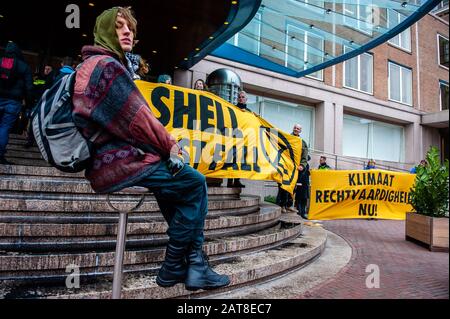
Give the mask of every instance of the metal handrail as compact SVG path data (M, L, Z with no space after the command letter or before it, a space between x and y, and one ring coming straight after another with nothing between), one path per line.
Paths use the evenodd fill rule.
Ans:
M106 200L110 208L115 211L120 213L119 218L117 233L117 237L114 266L113 279L112 299L121 299L122 282L123 272L123 263L126 241L127 224L128 220L128 214L135 211L143 204L145 198L149 193L149 189L142 187L132 187L121 190L122 193L139 194L142 196L141 197L138 203L134 205L131 209L125 210L115 207L111 202L111 194L107 194Z

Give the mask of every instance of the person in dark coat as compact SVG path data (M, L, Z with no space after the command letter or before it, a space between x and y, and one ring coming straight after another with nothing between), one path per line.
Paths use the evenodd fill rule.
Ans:
M241 91L239 92L238 93L238 102L236 106L243 111L248 110L247 105L247 95L245 91ZM227 183L227 187L231 188L234 187L241 188L245 188L245 185L240 182L240 178L236 178L234 179L228 179Z
M0 59L0 164L13 164L5 159L6 147L9 140L9 134L12 127L17 119L22 108L22 101L25 100L27 106L30 106L32 95L32 73L30 68L25 61L19 47L13 42L9 42L6 47L4 56Z

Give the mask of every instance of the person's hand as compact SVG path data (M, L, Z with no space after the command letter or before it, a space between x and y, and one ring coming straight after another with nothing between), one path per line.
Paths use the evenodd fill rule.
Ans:
M172 174L175 176L184 166L185 165L183 155L183 151L179 146L178 144L174 144L174 145L171 149L170 156L168 160L167 161L167 165Z
M171 149L169 158L177 159L183 161L183 151L181 147L177 144L174 144Z
M303 165L299 165L298 168L298 169L301 173L304 169Z

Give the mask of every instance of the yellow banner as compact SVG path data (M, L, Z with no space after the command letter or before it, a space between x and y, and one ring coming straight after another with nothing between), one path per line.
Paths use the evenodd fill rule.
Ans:
M416 174L403 173L381 170L345 170L341 171L327 170L311 170L311 194L310 211L307 219L327 220L334 219L348 219L369 218L403 220L406 218L406 213L412 211L413 209L410 203L410 188L414 185Z
M277 129L253 112L242 110L212 93L164 84L141 81L136 81L137 86L149 105L153 113L158 119L175 138L186 153L184 161L206 176L214 178L242 178L258 180L272 180L281 184L283 189L293 193L297 178L297 168L300 162L301 152L301 139Z

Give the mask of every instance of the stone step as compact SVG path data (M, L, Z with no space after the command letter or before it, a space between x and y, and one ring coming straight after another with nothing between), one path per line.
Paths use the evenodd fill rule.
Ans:
M83 194L29 193L23 193L2 191L0 194L0 212L6 212L10 213L14 211L21 212L38 212L47 213L52 212L89 213L102 212L111 213L112 211L106 200L106 195L94 194L85 195ZM246 195L237 200L231 192L230 198L224 199L218 190L217 201L213 192L209 197L208 204L208 210L223 210L250 207L259 205L260 200L259 196ZM117 196L115 194L111 201L116 207L126 210L131 208L141 198L125 194ZM136 212L159 212L159 207L153 197L149 195L141 206ZM214 188L209 188L210 191L214 192Z
M12 140L17 140L26 142L27 140L26 136L23 134L9 134L9 139Z
M101 250L115 249L116 236L112 235L94 236L86 236L80 237L4 237L0 238L0 251L15 252L50 252ZM271 227L279 223L278 218L280 213L276 212L265 213L261 221L257 223L242 224L235 226L224 228L215 228L209 229L205 227L205 238L212 239L226 236L245 235ZM127 247L133 248L152 247L164 244L168 241L168 236L161 232L132 234L127 235ZM245 222L251 222L252 218L244 220L234 219Z
M67 213L55 212L51 213L45 212L0 212L0 223L39 224L94 224L117 223L119 219L118 213L93 213L89 212L83 213ZM232 209L218 210L210 210L208 213L207 218L214 218L226 216L236 216L252 214L260 210L259 206L251 206L249 207L245 207ZM159 211L149 213L141 212L130 214L129 218L129 222L134 223L151 223L157 221L165 221L162 215Z
M111 272L114 265L114 251L100 252L79 252L56 254L35 254L15 252L13 253L4 253L0 255L0 280L5 280L8 276L17 278L29 276L29 277L48 276L58 274L66 277L65 271L66 267L71 264L78 266L86 275L93 269L104 271L108 268ZM204 249L210 257L217 259L218 255L222 260L226 255L233 256L283 244L288 241L301 235L302 228L302 224L286 224L282 223L274 227L250 235L222 238L205 242ZM163 261L165 247L160 247L132 250L127 249L124 256L124 263L125 269L130 269L134 266L159 263Z
M70 213L50 212L52 213L42 212L0 212L0 223L5 224L53 224L57 225L64 224L78 224L82 225L89 224L100 224L117 223L118 219L118 213L94 213L88 212ZM209 209L206 219L212 219L228 216L244 216L258 212L261 208L257 205L252 206L228 209ZM160 222L164 221L163 216L158 210L151 212L142 212L130 214L129 219L130 223L147 223ZM215 202L210 202L210 207L214 207ZM280 210L280 208L275 209Z
M22 241L24 238L33 237L43 238L68 237L101 236L117 236L117 223L89 224L26 224L0 223L0 242L6 237L12 237L17 238ZM259 212L242 216L218 216L215 218L208 218L205 222L205 229L209 230L214 229L222 229L255 224L275 219L281 216L281 211L270 207L266 207ZM167 225L165 221L155 221L148 223L144 223L128 222L127 234L130 236L136 235L159 234L164 234L167 230Z
M14 169L13 166L5 167L0 171L1 176L0 181L0 191L39 192L73 194L71 193L82 194L96 194L92 188L89 181L85 178L79 175L75 176L65 175L54 176L46 175L47 176L37 175L33 176L27 175L10 174L6 172L10 172L13 173L18 170L25 173L33 169L27 169L22 166L18 169ZM238 198L240 193L240 188L214 187L208 187L208 194L215 195L228 195L222 198L224 199L231 198ZM47 173L51 173L50 169L44 169L40 172Z
M28 148L24 146L24 143L17 143L14 141L12 141L10 140L6 148L7 152L10 151L19 151L24 152L24 151L32 153L40 154L40 151L38 147L36 146L28 147Z
M38 167L19 165L0 165L0 175L14 175L35 176L56 177L79 178L84 178L84 172L76 173L66 173L58 170L58 169L51 167Z
M36 167L50 167L52 166L45 161L46 160L40 159L34 159L20 158L9 156L6 152L5 157L6 159L15 165L31 166Z
M31 152L25 149L21 150L11 150L11 149L6 152L6 157L15 158L32 159L43 160L42 156L40 152Z
M186 290L182 283L169 288L161 288L156 285L154 273L126 274L123 283L122 298L133 299L191 298L202 298L222 292L238 289L245 286L274 279L287 273L300 268L314 261L324 250L327 238L327 232L321 228L307 228L303 229L303 236L292 240L283 245L239 256L235 258L218 261L213 270L230 276L231 282L229 286L220 289L191 291ZM111 299L112 280L105 280L89 284L83 284L80 289L71 290L62 285L58 287L28 286L21 288L5 281L3 292L3 298L39 298L62 299Z
M0 179L0 190L9 191L34 192L50 192L70 194L70 193L83 194L92 194L96 193L92 189L88 180L84 178L79 178L40 176L24 176L14 175L10 176L6 175Z

